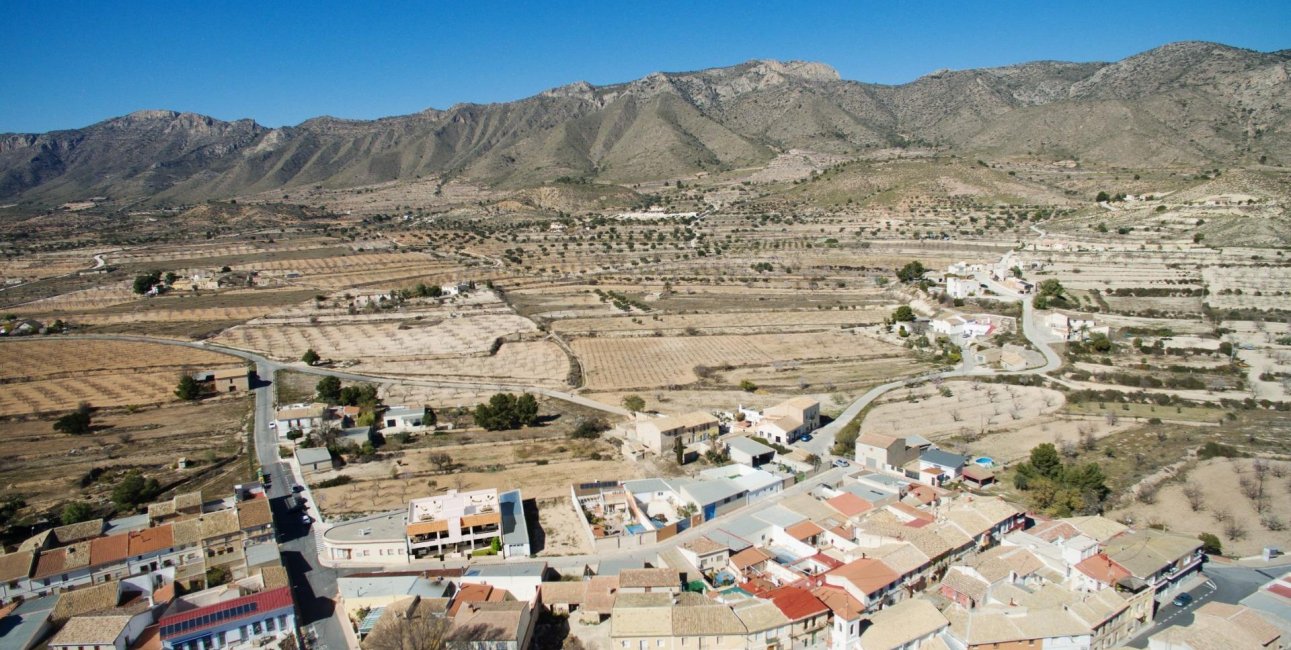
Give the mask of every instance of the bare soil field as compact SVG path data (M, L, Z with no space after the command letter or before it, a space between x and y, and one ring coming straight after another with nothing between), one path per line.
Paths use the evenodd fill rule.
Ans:
M571 345L583 363L586 385L592 390L607 390L692 384L700 378L695 373L695 366L772 366L777 363L811 359L865 359L898 358L907 354L902 348L880 343L870 338L848 333L830 331L813 334L763 334L743 336L717 335L713 336L576 339Z
M446 358L410 361L378 360L374 362L361 361L351 368L359 372L370 370L381 373L412 377L436 377L505 382L516 382L553 387L564 386L569 372L569 360L566 354L552 341L527 341L523 342L505 342L493 356Z
M609 336L617 333L630 334L659 331L668 334L676 334L691 328L712 332L802 331L830 327L881 323L890 313L891 309L876 308L872 309L837 311L806 310L798 311L763 311L657 315L651 314L635 314L631 316L622 316L557 320L552 325L552 329L563 334L583 334L594 333L598 336Z
M586 481L590 477L612 476L623 479L640 477L639 468L634 464L618 460L616 450L605 441L546 440L454 445L406 450L389 459L358 465L351 465L335 471L357 479L353 483L343 486L313 490L317 505L329 516L369 513L403 507L409 500L451 489L472 490L492 487L501 490L522 487L525 498L550 499L566 496L571 483ZM444 473L428 460L430 454L442 454L451 456L455 469ZM600 453L606 460L588 460L592 453Z
M1285 526L1291 518L1291 493L1287 478L1291 471L1291 463L1284 461L1263 461L1270 468L1264 479L1258 502L1247 497L1242 481L1254 482L1258 480L1250 459L1231 459L1217 458L1200 462L1176 475L1162 486L1154 504L1135 503L1128 507L1108 513L1110 517L1120 520L1131 519L1141 525L1160 524L1173 531L1196 535L1206 531L1220 537L1225 555L1240 557L1259 555L1262 548L1270 546L1284 548L1291 544L1291 530L1269 530L1270 522L1275 519L1280 523L1272 526ZM1196 490L1199 494L1199 508L1194 510L1184 490ZM1263 511L1257 511L1257 502Z
M477 317L449 319L436 323L409 322L404 324L390 322L352 325L292 326L263 326L249 325L233 328L216 337L217 342L234 347L257 351L281 359L297 360L307 349L313 349L327 359L346 359L400 358L407 359L487 353L496 338L512 334L537 331L532 321L512 314L497 314Z
M21 495L34 513L49 509L66 500L85 498L103 504L121 472L135 468L164 485L181 484L186 489L198 488L211 479L231 471L241 471L244 480L249 473L241 448L245 440L244 426L249 420L251 401L244 398L226 397L195 403L179 403L131 412L123 410L101 411L94 415L94 432L80 437L52 431L52 420L40 419L0 421L0 483L6 494ZM190 467L181 471L174 466L180 457L188 458ZM99 477L90 478L93 469Z
M242 365L227 355L184 348L130 342L41 339L0 342L0 375L5 383L5 390L0 393L0 416L22 416L71 410L84 401L98 407L156 404L177 401L173 392L181 373L206 368L234 367Z
M1129 427L1128 423L1111 424L1104 419L1065 416L1060 412L1066 402L1062 393L1050 389L956 381L941 384L951 395L946 397L934 386L922 386L890 392L866 414L861 426L861 433L878 433L890 435L918 435L973 455L985 455L1002 464L1010 463L1027 455L1034 446L1043 443L1077 442L1083 434L1100 438Z

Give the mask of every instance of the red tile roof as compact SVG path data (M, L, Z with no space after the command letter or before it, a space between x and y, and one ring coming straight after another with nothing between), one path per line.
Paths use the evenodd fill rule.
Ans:
M861 498L851 493L846 492L825 501L825 503L847 517L852 517L867 512L873 508L873 505Z
M225 625L244 617L264 617L266 613L281 609L294 607L290 587L282 587L238 598L233 599L167 616L163 616L158 623L162 629L162 639L189 635L198 630ZM227 618L188 628L178 633L167 634L167 627L225 611L247 604L254 605L254 609L239 617Z
M496 602L505 600L510 593L503 589L495 588L487 584L471 583L464 583L456 594L448 611L449 617L455 617L460 608L466 603L473 602Z
M765 561L771 559L771 555L757 546L745 549L730 558L730 562L738 569L742 571L747 568Z
M825 603L836 616L841 616L846 620L851 620L859 617L864 610L863 605L854 597L847 593L843 588L824 585L812 590L812 594Z
M1105 584L1115 584L1119 579L1131 577L1130 572L1112 560L1104 553L1098 553L1076 564L1074 568L1084 574Z
M130 556L137 556L155 552L174 546L173 531L171 524L148 528L128 533L128 547Z
M1291 588L1281 583L1277 583L1268 587L1267 591L1271 592L1280 596L1291 599Z
M786 617L795 622L828 612L830 607L807 590L799 587L787 586L772 590L765 595Z
M91 540L90 555L90 566L98 566L113 562L124 561L129 555L129 541L127 533L97 538Z
M66 548L59 548L41 552L38 557L33 571L31 577L35 579L39 579L62 573L63 571L66 558Z

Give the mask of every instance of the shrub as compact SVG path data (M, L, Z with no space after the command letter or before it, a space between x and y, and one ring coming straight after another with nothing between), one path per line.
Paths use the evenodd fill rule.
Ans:
M340 474L335 477L318 482L314 487L317 488L325 488L343 486L353 482L353 478L347 475Z

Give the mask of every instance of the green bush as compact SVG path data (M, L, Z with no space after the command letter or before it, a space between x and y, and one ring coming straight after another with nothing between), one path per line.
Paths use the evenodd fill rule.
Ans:
M332 478L321 481L314 485L315 488L325 488L341 486L349 484L353 482L353 478L347 475L341 474Z

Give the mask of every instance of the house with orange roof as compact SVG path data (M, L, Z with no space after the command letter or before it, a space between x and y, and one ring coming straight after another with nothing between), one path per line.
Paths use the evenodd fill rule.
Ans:
M785 533L790 537L800 542L815 546L825 532L819 525L809 520L805 520L792 525L785 529Z
M901 575L881 560L863 557L846 564L825 574L824 578L825 584L841 588L860 602L868 610L878 609L885 603L893 603L900 599L899 585L901 580Z
M845 492L826 500L825 504L832 508L846 518L850 519L863 514L873 509L873 505L856 495L849 492Z
M862 627L861 623L866 611L865 605L842 587L826 584L812 590L812 594L831 609L832 621L828 648L832 650L854 650L858 648Z
M1132 576L1129 570L1113 561L1107 554L1099 552L1073 565L1072 581L1075 589L1086 591L1096 591L1104 588L1115 587L1119 581L1127 579Z
M172 526L168 524L127 533L129 558L128 559L129 573L133 575L145 571L155 571L164 566L163 557L173 552L175 546Z
M776 606L791 623L790 635L796 645L815 646L820 638L824 635L830 619L830 608L808 589L796 586L783 586L770 591L762 596Z

